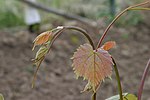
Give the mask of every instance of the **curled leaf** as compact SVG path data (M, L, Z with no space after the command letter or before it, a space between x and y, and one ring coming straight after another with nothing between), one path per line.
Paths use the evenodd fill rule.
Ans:
M89 80L85 87L83 91L80 92L82 93L88 91L88 92L92 91L94 87L92 85L90 82ZM96 90L94 91L97 91L100 85L100 84L95 87Z
M33 42L34 43L32 51L33 49L34 51L35 46L44 44L45 43L49 41L52 37L53 36L51 31L46 31L48 32L44 32L37 36Z
M115 46L116 45L115 41L109 41L105 43L102 47L103 49L108 51L109 50Z
M45 57L44 55L41 59L40 59L35 63L37 67L35 72L34 75L32 82L32 89L35 85L35 82L38 70L39 70L41 64Z
M88 82L85 87L83 91L80 92L82 93L87 91L91 91L92 90L92 86L90 82L88 80Z
M108 51L105 50L100 48L97 50L93 50L92 46L89 44L83 44L85 45L81 45L77 50L77 52L75 52L72 58L73 60L73 69L75 73L77 76L78 78L79 76L83 77L83 78L88 80L87 88L88 86L87 90L91 88L92 86L92 89L95 93L97 89L100 84L104 79L106 77L110 77L112 73L112 66L113 64L111 56L108 52ZM85 89L86 91L86 86Z
M44 46L41 46L39 50L37 52L35 57L35 61L37 61L47 54L48 50L47 46L43 45Z
M33 61L35 62L32 62L36 65L37 69L36 67L36 72L34 73L34 77L32 83L32 87L34 87L34 85L36 77L38 71L42 61L44 60L45 56L46 55L48 51L48 47L45 45L43 45L43 47L42 45L36 54L36 56L34 60Z

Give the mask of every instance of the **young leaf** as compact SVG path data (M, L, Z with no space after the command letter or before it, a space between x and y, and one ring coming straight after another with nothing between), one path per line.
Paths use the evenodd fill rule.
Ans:
M37 61L47 54L48 50L47 46L43 45L44 46L41 46L39 50L38 50L36 54L35 59Z
M109 50L115 46L117 44L113 41L109 41L105 43L102 47L103 49L108 51Z
M38 71L42 61L44 60L45 56L46 55L48 51L48 47L46 45L42 45L36 54L36 56L34 60L33 59L33 63L36 65L37 69L36 67L36 72L34 74L33 82L32 83L32 87L34 87L34 84L36 77Z
M137 100L137 97L135 95L131 94L128 94L124 96L124 100Z
M88 91L92 91L93 89L93 87L91 83L90 82L89 80L85 87L83 91L80 92L82 93ZM98 83L100 84L95 87L96 90L94 91L97 91L101 83Z
M44 44L45 43L49 41L52 37L53 36L51 31L46 31L48 32L44 32L37 36L33 42L34 43L32 51L33 49L34 51L35 46Z
M78 78L79 76L83 77L83 78L88 80L88 83L86 87L85 86L85 90L87 90L91 88L92 88L91 91L92 89L95 93L97 89L100 84L105 77L110 77L112 73L112 66L113 64L111 56L108 52L108 51L105 50L100 48L97 50L93 50L92 46L89 44L83 44L85 45L81 45L77 50L77 52L75 52L72 58L73 60L73 69L75 73L77 76ZM86 88L87 87L89 88Z
M128 93L124 93L122 94L123 96L123 100L137 100L137 97L135 95ZM111 97L106 99L107 100L120 100L120 99L119 95L116 95Z
M36 63L35 61L36 67L37 67L35 72L34 75L32 82L32 89L34 87L37 74L38 71L43 60L44 60L45 56L43 56L42 58L41 56L41 60L40 58Z
M0 94L0 100L4 100L4 98L2 94Z
M119 95L114 95L116 96L112 96L106 99L107 100L120 100L120 99ZM129 93L124 93L121 95L125 96Z

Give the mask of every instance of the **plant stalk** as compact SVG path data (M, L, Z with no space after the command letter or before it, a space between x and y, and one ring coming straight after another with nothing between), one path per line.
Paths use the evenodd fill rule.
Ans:
M136 7L137 7L148 4L149 2L150 4L150 1L146 1L146 2L135 5L129 7L125 9L117 15L114 19L108 26L105 30L103 34L98 43L97 48L98 49L100 47L103 40L111 27L123 14L131 9L135 8Z
M131 8L133 9L129 9L132 10L150 10L150 8Z
M120 98L120 100L123 100L122 89L120 78L119 73L115 60L112 58L112 60L114 64L114 68L115 72L118 85L118 89Z
M49 48L47 53L49 53L52 46L54 42L62 32L63 32L64 28L60 30L55 33L53 37L51 42L50 43Z
M94 51L95 49L95 47L93 42L91 38L84 29L74 26L62 26L66 29L69 29L78 31L82 33L84 33L82 34L86 37L93 48Z
M75 30L80 32L81 33L87 38L93 49L94 51L95 49L94 42L92 40L85 30L81 28L73 26L62 26L62 29L58 30L54 35L49 47L48 54L50 50L52 45L53 45L54 41L58 38L58 35L59 37L61 33L67 29Z
M92 98L92 100L96 100L96 93L93 93Z
M146 67L142 76L141 82L140 85L138 92L138 100L141 100L143 90L144 84L146 77L148 74L148 72L150 68L150 58L149 61L147 63Z

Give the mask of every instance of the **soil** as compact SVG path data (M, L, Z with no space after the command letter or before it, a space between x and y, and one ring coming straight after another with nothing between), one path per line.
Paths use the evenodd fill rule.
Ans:
M87 82L82 80L82 78L76 80L73 71L71 67L71 60L69 59L73 54L73 53L80 44L84 44L86 41L81 35L71 34L77 32L68 31L64 32L62 36L55 42L50 54L48 54L46 58L42 64L39 72L37 77L36 84L35 88L31 89L31 83L33 75L35 68L32 64L31 59L34 58L35 52L31 51L32 46L32 42L36 36L35 34L31 34L26 31L13 31L9 30L9 32L3 31L0 32L0 87L0 91L4 96L6 100L91 100L91 93L85 93L81 94L80 91L82 91ZM138 90L141 78L143 72L147 62L150 57L150 28L142 25L138 25L133 27L119 28L115 28L111 30L107 36L106 41L110 40L114 40L117 44L116 48L112 49L110 52L115 59L117 63L122 83L123 91L124 92L132 93L136 95ZM103 82L98 91L97 96L98 100L103 100L111 96L116 95L118 90L117 87L117 82L115 78L115 74L113 70L112 80L106 79L104 83ZM145 87L143 93L143 100L150 100L150 73L149 73L145 83ZM97 34L95 34L95 30L90 28L84 27L90 34L96 43L98 41L98 37L101 37ZM103 28L100 29L103 30Z

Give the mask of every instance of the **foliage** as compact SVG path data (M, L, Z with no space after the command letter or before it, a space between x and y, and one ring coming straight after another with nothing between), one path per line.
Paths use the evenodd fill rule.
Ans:
M0 100L4 100L4 98L2 94L0 94Z
M11 27L22 25L24 25L23 19L17 16L13 13L10 11L4 11L6 12L1 12L0 19L0 28Z
M77 77L82 76L83 78L88 80L88 82L83 91L87 91L93 90L91 91L96 92L97 89L101 83L105 78L106 77L111 77L112 71L112 67L113 63L111 57L111 55L105 50L108 50L110 47L109 43L106 44L102 47L104 48L100 48L96 50L93 50L92 46L89 44L85 44L80 46L74 54L72 58L73 60L73 64L72 64L74 72L76 73Z
M127 93L123 93L123 100L137 100L137 97L135 95ZM113 96L105 100L119 100L120 96L119 98L119 95L114 95L116 96Z
M40 3L47 6L48 7L53 7L58 9L65 10L66 12L78 14L78 15L89 18L94 20L98 20L102 18L107 18L106 23L109 23L113 18L110 13L109 4L109 0L108 1L104 0L37 0L38 2L39 3ZM0 28L11 27L23 25L25 25L23 15L24 17L24 12L23 14L24 8L25 5L24 5L20 3L16 0L1 0L0 3ZM140 21L144 21L143 20L142 16L138 16L138 13L134 12L133 13L129 13L126 17L121 18L120 22L117 24L118 26L123 25L121 26L131 25L135 25L139 23ZM40 23L46 23L50 21L51 22L54 20L58 19L61 21L63 21L64 20L57 16L52 14L48 14L41 11L39 11L41 15L42 19L42 22ZM121 2L120 0L116 0L116 5L117 13L122 9L122 5L119 3ZM128 1L124 1L128 4L133 4L134 1L126 0ZM139 0L138 1L135 2L139 2ZM127 20L124 20L125 19Z
M44 59L46 55L50 50L54 42L60 35L64 30L69 29L78 31L81 33L88 39L89 43L87 43L83 45L80 46L74 54L72 58L73 60L73 65L72 63L73 69L77 77L83 77L83 79L89 81L82 92L87 91L92 91L93 93L92 100L96 100L96 93L102 81L107 77L111 77L112 71L112 66L114 66L114 70L116 75L116 78L118 83L119 97L117 96L112 97L106 100L137 100L137 97L132 94L123 94L121 85L120 78L116 63L114 59L107 51L116 45L114 41L110 41L101 46L102 43L107 34L111 27L125 12L133 10L150 10L150 8L145 8L140 6L142 6L150 3L150 1L146 1L146 2L131 6L127 8L118 14L108 26L105 30L98 43L96 48L91 38L87 33L87 32L82 29L78 27L72 26L61 26L54 29L50 31L45 32L36 37L33 43L34 43L33 49L33 51L35 46L40 45L40 47L37 53L36 54L35 58L33 61L37 68L35 74L34 73L33 84L32 84L34 87L34 83L36 75L41 63ZM146 69L144 72L140 87L138 96L139 100L140 100L141 95L145 78L147 74L148 70L150 66L150 60L147 65Z
M19 10L23 9L22 8L22 6L20 9L20 6L17 2L13 1L6 0L5 2L5 0L3 1L4 0L0 1L0 28L11 27L22 25L25 25L24 22L22 14Z
M51 39L52 35L51 31L49 31L41 33L38 37L36 37L34 41L33 40L34 45L32 50L34 50L35 46L40 45L41 45L47 42Z

